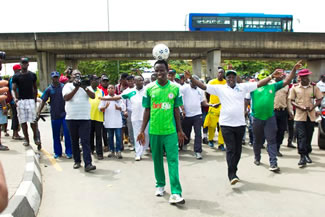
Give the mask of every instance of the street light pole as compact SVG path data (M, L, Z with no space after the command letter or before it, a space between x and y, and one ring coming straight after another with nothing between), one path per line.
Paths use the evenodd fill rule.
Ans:
M108 31L110 31L109 24L109 0L107 0L107 23Z

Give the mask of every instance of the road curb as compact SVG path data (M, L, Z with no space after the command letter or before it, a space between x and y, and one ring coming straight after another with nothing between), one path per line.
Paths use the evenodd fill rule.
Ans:
M14 196L10 199L8 207L4 210L0 217L32 217L37 215L40 206L42 195L42 181L41 170L39 164L39 157L30 146L26 148L26 160L25 169L24 173L23 178Z

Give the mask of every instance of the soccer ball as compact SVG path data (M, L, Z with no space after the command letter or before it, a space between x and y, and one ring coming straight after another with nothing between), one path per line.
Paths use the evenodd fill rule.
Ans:
M167 60L169 56L169 54L170 52L168 47L164 44L158 44L156 45L155 45L152 52L153 56L156 60Z

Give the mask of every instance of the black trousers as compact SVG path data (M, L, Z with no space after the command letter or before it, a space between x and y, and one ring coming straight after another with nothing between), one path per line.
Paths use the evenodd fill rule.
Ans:
M105 147L109 147L108 142L108 133L107 129L103 126L102 127L102 136L104 144Z
M9 104L11 105L12 113L12 120L11 129L15 131L17 131L19 128L19 123L17 113L16 105L14 104Z
M279 152L281 144L282 144L284 137L285 131L287 130L288 120L288 112L289 111L285 110L280 111L276 110L274 111L275 115L277 124L277 132L276 136L277 150Z
M69 130L72 144L72 148L74 161L76 163L80 163L81 161L80 151L79 144L79 138L80 138L83 151L83 158L85 165L85 167L90 164L92 163L90 148L89 142L90 138L90 124L91 126L90 120L66 120L68 125Z
M301 155L307 155L312 152L312 150L311 143L315 125L315 122L310 121L309 117L308 116L307 121L295 121L296 125L297 136L298 152Z
M96 154L101 156L103 155L102 140L102 132L103 122L102 122L91 120L90 138L90 148L93 153L95 149L94 140L95 134L96 136Z
M202 136L201 132L202 120L202 115L196 115L198 116L189 117L185 117L182 122L182 127L185 134L188 139L184 141L185 146L186 145L189 143L191 136L192 127L194 127L195 138L194 141L194 152L198 152L201 153L202 151Z
M234 127L226 126L221 126L221 129L222 133L226 146L226 157L228 168L228 176L229 180L230 180L236 177L237 167L238 164L241 157L242 147L242 140L245 130L245 126Z

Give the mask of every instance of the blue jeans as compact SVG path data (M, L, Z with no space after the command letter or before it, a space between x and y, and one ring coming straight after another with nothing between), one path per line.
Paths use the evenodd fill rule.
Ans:
M267 143L267 150L269 155L269 159L270 165L277 165L277 144L276 139L277 129L277 125L275 116L272 116L272 117L266 120L261 120L253 117L253 125L254 141L253 148L256 160L260 161L261 155L261 148L264 143L264 138L266 139Z
M69 130L71 137L73 153L74 162L77 163L81 163L80 149L79 146L79 140L80 138L81 142L83 153L83 158L85 165L85 167L92 163L90 147L90 124L91 124L90 120L67 120L67 125L68 123Z
M52 120L51 121L52 128L53 142L54 148L54 152L56 155L61 156L62 154L62 148L60 140L60 132L61 126L63 127L63 131L65 143L65 151L66 155L72 155L71 141L69 132L68 127L64 116L63 118Z
M108 133L108 140L111 152L119 152L121 151L122 141L122 128L106 128ZM114 146L114 134L115 132L116 145L116 149Z

